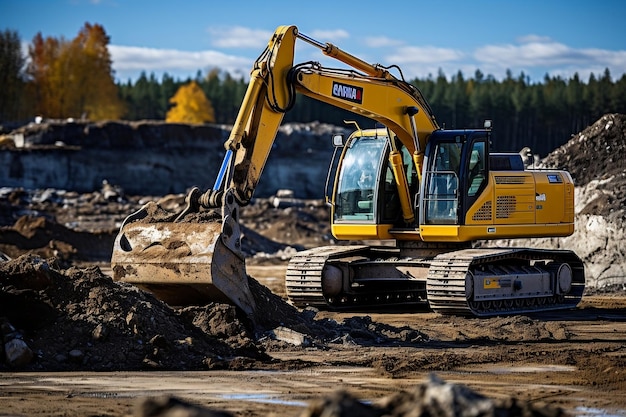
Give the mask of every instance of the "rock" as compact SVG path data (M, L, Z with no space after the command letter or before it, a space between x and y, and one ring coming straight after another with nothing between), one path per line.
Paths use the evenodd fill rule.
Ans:
M106 179L102 181L102 187L101 192L103 197L105 201L113 202L116 201L120 201L123 197L123 191L121 187L110 184Z
M383 415L382 411L374 408L359 401L351 395L343 391L339 391L324 399L310 405L299 417L348 417L352 416L367 417L380 417Z
M13 335L16 333L16 329L9 321L6 317L0 317L0 339L5 343L15 338Z
M4 344L5 356L8 364L14 367L20 367L29 364L32 360L34 356L32 351L26 343L21 339L13 339L8 342Z
M493 401L473 391L466 386L447 383L436 376L432 374L429 379L412 392L406 393L400 393L390 398L385 406L388 410L390 415L450 417L466 417L495 416L496 405ZM503 416L507 414L497 414Z
M278 340L292 344L296 346L308 347L312 344L311 338L306 335L282 326L271 330L270 335L273 339Z
M167 348L169 344L165 336L161 335L156 335L151 339L149 340L148 344L162 349Z
M108 329L102 324L98 324L94 329L92 333L92 336L93 340L97 340L97 341L106 339L106 337L108 334Z
M69 358L72 362L80 364L83 361L84 357L84 352L78 349L74 349L69 352Z
M143 363L147 369L157 370L162 368L162 364L161 364L154 360L146 357L146 358L143 359Z

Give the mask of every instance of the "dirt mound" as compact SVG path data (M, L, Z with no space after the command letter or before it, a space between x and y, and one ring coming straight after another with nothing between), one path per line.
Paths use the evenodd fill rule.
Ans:
M625 220L626 196L626 138L626 114L607 114L581 132L574 136L567 143L551 153L542 162L542 166L549 167L556 167L567 170L572 176L580 192L577 196L580 201L578 213L600 215Z
M98 267L84 268L63 268L52 259L46 260L31 254L0 263L0 317L6 317L5 338L21 340L26 344L21 351L32 357L17 363L21 369L54 371L67 370L122 370L155 369L180 370L248 367L252 362L271 362L264 352L266 348L279 349L296 345L321 347L331 344L373 345L423 342L428 339L417 331L376 324L367 316L349 319L341 323L328 319L315 319L316 310L299 311L252 278L248 280L260 313L253 323L234 306L216 303L176 309L131 285L117 282L102 273ZM16 364L6 363L0 369ZM27 353L28 348L35 356Z
M111 250L115 236L113 232L104 231L96 233L76 231L59 224L52 219L41 216L26 215L19 218L12 227L0 227L0 250L12 257L16 257L25 252L29 251L43 257L56 257L64 261L83 261L102 262L110 260Z
M564 169L570 172L578 186L582 186L593 180L599 180L608 178L613 175L622 174L626 171L626 128L626 114L606 114L593 124L574 136L565 144L548 155L543 161L543 165Z
M21 337L35 354L34 361L24 365L24 369L53 371L60 370L199 369L209 369L225 365L235 357L242 356L255 360L266 359L260 348L256 348L248 332L239 332L237 342L228 344L210 331L225 333L229 330L202 327L197 324L204 318L199 313L190 317L188 312L177 312L164 303L130 285L114 282L97 268L75 268L63 269L52 260L47 261L32 255L27 255L0 264L0 283L1 289L0 314L22 333ZM232 327L235 318L227 306L215 309L215 314L221 315L222 322Z

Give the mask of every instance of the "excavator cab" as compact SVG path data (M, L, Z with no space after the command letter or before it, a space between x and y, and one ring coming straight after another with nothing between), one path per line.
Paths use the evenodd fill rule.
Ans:
M398 140L393 147L391 141L394 136L387 129L359 130L350 136L340 157L333 196L326 198L333 203L333 231L338 239L395 239L394 233L412 231L419 235L419 225L442 226L450 225L457 227L465 223L465 214L486 188L488 180L488 130L437 131L432 134L426 149L421 184L411 151ZM403 188L408 190L408 200L415 215L412 221L406 222L403 218L399 194ZM390 155L396 148L401 160L402 176L395 175Z
M334 217L336 221L354 221L373 222L378 214L377 197L378 185L381 174L380 167L383 161L383 155L386 145L385 139L377 136L364 136L350 142L343 156L337 188L336 208Z
M401 218L398 197L398 186L389 163L389 136L386 129L357 130L348 138L337 163L331 161L331 167L337 166L332 196L325 197L331 202L332 212L332 225L336 237L340 239L379 239L385 224L391 227L398 225ZM405 170L409 171L408 180L416 185L416 173L409 151L398 142L398 145L402 147ZM329 175L334 174L330 169Z

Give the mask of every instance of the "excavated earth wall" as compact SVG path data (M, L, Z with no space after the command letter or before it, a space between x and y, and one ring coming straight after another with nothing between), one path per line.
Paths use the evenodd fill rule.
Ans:
M30 189L50 188L81 192L90 192L100 189L104 180L122 187L127 193L137 195L164 195L172 193L184 193L189 187L196 186L205 189L213 185L225 152L223 145L230 132L230 127L214 125L187 125L148 121L136 122L62 122L32 123L14 131L0 143L0 183L3 187L22 187ZM305 125L293 124L281 126L255 196L262 197L274 194L279 188L296 189L298 198L322 198L328 164L332 154L331 134L346 131L332 126L313 123Z

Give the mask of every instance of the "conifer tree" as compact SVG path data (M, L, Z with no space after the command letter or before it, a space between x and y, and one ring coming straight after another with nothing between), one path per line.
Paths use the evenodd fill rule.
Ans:
M20 105L24 91L24 82L22 78L22 71L25 61L22 55L19 35L14 31L6 30L0 33L0 87L0 121L7 120L16 120L20 115Z

